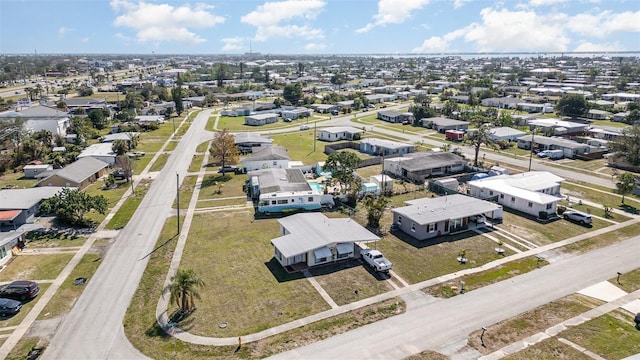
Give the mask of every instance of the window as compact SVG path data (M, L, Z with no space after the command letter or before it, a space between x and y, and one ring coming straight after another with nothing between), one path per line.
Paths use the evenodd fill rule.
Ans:
M495 192L491 191L489 192L490 196L493 196L495 194L493 193Z
M400 216L398 216L398 224L400 224L401 226L402 222L402 217Z
M274 200L272 200L271 204L274 205L276 205L276 201Z
M500 194L500 198L503 199L504 199L504 194Z
M273 166L277 166L277 161L273 161Z
M547 204L546 207L547 211L548 210L552 208L552 204Z
M347 258L352 254L350 253L341 253L343 254L338 253L337 256L338 259Z
M277 204L288 204L288 200L286 199L282 199L284 200L277 200Z
M515 199L515 197L511 197L511 201L514 202L515 202L516 197Z
M427 230L430 234L431 233L435 232L436 226L435 222L427 225Z
M314 200L314 198L312 197L308 197L308 202L313 202Z
M6 251L5 247L0 247L0 259L4 259L7 255L7 251Z
M315 262L316 264L326 262L327 260L327 258L325 257L323 258L316 258Z
M528 202L528 207L530 207L530 209L533 205L533 203L532 202Z
M415 225L412 221L411 227L411 231L413 232L417 231L415 229Z

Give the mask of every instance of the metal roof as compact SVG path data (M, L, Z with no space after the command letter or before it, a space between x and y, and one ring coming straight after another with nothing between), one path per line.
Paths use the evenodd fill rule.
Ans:
M270 168L251 171L248 174L250 178L257 176L261 194L280 192L289 192L312 191L312 189L306 179L301 169L290 169Z
M0 210L17 210L30 209L44 199L50 198L55 195L63 189L63 187L38 187L34 188L0 190Z
M352 243L362 241L378 241L380 238L366 229L350 218L328 218L324 215L320 213L303 213L289 216L278 220L282 227L286 229L288 234L271 240L271 243L286 257L290 257L327 246L336 243Z
M290 156L288 155L287 151L284 147L276 145L271 146L263 147L256 150L250 156L240 161L243 163L253 161L281 160L290 160Z
M94 174L109 166L106 162L93 157L88 156L79 159L71 164L57 171L50 176L58 175L57 176L75 183L80 183ZM47 177L39 182L42 183L46 182Z
M339 133L344 132L354 134L365 132L361 129L355 128L356 127L346 126L343 126L339 127L328 127L320 129L318 130L330 133Z
M234 144L252 143L256 143L271 144L273 141L273 139L260 135L262 134L251 132L243 132L234 134Z
M409 147L413 148L415 145L405 143L388 140L375 138L366 138L361 140L360 144L370 144L370 145L384 148L389 149L397 149L402 148Z
M421 156L411 156L399 158L400 166L404 169L411 172L454 165L466 164L465 160L455 154L447 152L429 152L419 155Z
M436 198L423 198L404 202L408 205L400 208L392 209L393 212L403 216L420 225L424 225L453 219L457 219L486 213L501 209L501 206L490 202L459 194L455 194Z

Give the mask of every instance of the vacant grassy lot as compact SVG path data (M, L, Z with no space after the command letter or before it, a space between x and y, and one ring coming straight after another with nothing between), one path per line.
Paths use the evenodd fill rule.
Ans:
M513 354L507 356L502 359L507 360L529 360L533 359L544 360L558 359L565 360L587 360L591 358L577 350L559 341L555 338L548 338Z
M88 238L85 236L74 234L72 229L65 231L32 231L26 234L27 241L26 244L28 248L39 248L62 247L71 247L82 246Z
M394 271L402 278L410 283L416 283L460 270L479 266L502 257L495 252L496 243L488 238L470 231L454 235L444 236L432 240L420 241L414 240L401 232L395 234L388 234L376 245L394 265ZM461 250L466 250L467 264L461 264L456 260ZM511 250L507 249L505 255L512 255Z
M617 230L611 231L601 235L596 238L592 237L566 246L562 248L565 251L572 253L583 253L621 241L625 240L633 236L640 234L640 223L636 223Z
M74 280L80 277L84 277L91 281L91 277L95 272L100 264L100 255L96 254L86 254L80 261L40 314L37 320L50 319L68 312L73 306L87 284L79 286L74 285Z
M349 262L343 262L333 265L312 270L311 273L329 295L338 305L342 305L380 294L394 289L385 281L379 280L371 273L358 261L354 260Z
M328 143L320 141L316 141L316 149L314 152L314 131L312 127L310 130L300 131L291 133L275 134L272 136L274 144L284 146L292 160L297 161L302 161L307 165L312 165L319 161L325 161L328 156L323 153L324 147Z
M534 256L522 259L513 261L482 272L463 276L459 278L436 285L426 289L425 292L434 296L447 298L455 296L460 294L461 281L464 281L466 292L486 286L513 277L535 270L539 267L548 265L547 261L538 261Z
M202 300L198 304L198 310L188 325L192 333L210 336L237 336L262 330L328 309L328 305L304 277L298 274L288 275L273 257L273 249L269 241L279 235L279 228L276 219L261 220L255 224L253 214L244 213L208 214L196 215L192 223L188 241L185 248L181 266L194 269L208 286L201 290ZM225 330L212 325L224 321L229 323ZM212 268L212 263L221 265Z
M243 188L242 188L246 181L246 175L239 174L237 175L230 173L223 174L208 174L204 176L201 186L198 199L200 200L213 199L220 199L230 197L244 196Z
M167 153L162 153L157 157L155 161L152 165L149 171L152 172L160 171L163 169L167 162L171 154Z
M470 334L468 340L469 345L484 354L490 353L510 344L535 334L546 330L546 329L594 308L602 304L601 301L586 297L581 295L573 294L541 306L499 323L489 326L484 336L484 340L486 347L482 346L479 338L481 330Z
M135 194L133 196L129 196L108 223L105 228L108 229L118 229L123 227L126 225L133 215L146 194L152 181L148 179L143 179L135 190Z
M503 223L495 226L512 233L532 242L540 246L555 242L608 226L613 224L593 217L593 227L589 228L566 220L560 219L546 224L540 223L528 217L508 211L503 211Z
M182 182L179 193L180 195L180 209L186 209L189 205L193 192L195 188L195 184L197 180L197 176L186 176ZM172 207L177 208L176 198L172 206Z
M45 255L19 255L14 258L0 274L0 281L11 281L19 279L40 280L44 280L55 279L63 268L64 268L74 255L71 254L49 254Z
M198 172L203 166L204 155L194 155L192 160L188 169L189 172Z
M5 188L29 188L34 187L37 182L37 179L28 179L23 177L23 172L16 172L14 173L8 172L0 175L0 189Z
M576 197L600 204L610 206L616 208L620 208L622 198L618 195L590 189L587 187L569 183L563 182L561 186L563 190L567 191L571 197ZM625 196L625 204L636 208L636 209L640 210L640 203L636 201L633 196Z
M98 181L83 190L87 193L94 196L97 195L103 195L107 200L109 210L114 207L124 194L130 187L130 183L124 182L117 182L117 188L113 189L107 189L103 188L105 182ZM105 218L108 212L104 214L100 214L96 211L92 211L87 213L85 217L91 220L96 224L101 223Z
M23 306L19 313L13 316L5 318L6 317L0 317L0 327L5 327L16 326L20 324L35 305L39 300L42 295L39 295L31 301L24 303L23 302ZM49 283L39 283L41 294L47 291L50 285Z
M635 354L640 353L640 332L634 326L632 315L622 310L615 310L611 312L588 321L580 325L568 329L559 335L607 359L621 359Z

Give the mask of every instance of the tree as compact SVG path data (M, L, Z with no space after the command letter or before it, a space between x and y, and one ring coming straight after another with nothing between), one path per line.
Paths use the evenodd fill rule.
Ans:
M39 210L44 213L54 213L62 221L72 225L87 225L91 222L83 216L87 213L93 210L101 214L105 214L108 209L108 204L107 200L104 196L100 195L93 196L77 189L64 188L59 193L50 198L44 200Z
M561 98L557 103L555 109L557 112L564 116L570 116L573 118L577 117L582 116L587 113L588 107L588 103L584 96L577 94L564 94Z
M387 197L381 196L375 196L369 195L365 196L362 202L367 212L367 226L374 229L379 229L380 225L380 220L383 215L387 205L390 203Z
M87 115L96 129L101 130L105 128L109 123L109 119L104 113L101 109L97 109L90 111L91 112Z
M90 96L93 94L93 90L91 87L84 85L77 89L77 92L80 97Z
M362 160L354 153L343 151L329 155L322 169L331 173L333 179L339 184L340 188L348 191L355 181L355 177L359 176L355 174L355 170Z
M125 140L118 139L118 140L113 141L112 146L112 151L116 153L118 155L123 155L129 150L129 146Z
M293 105L297 105L299 100L301 99L303 95L302 88L300 83L297 83L293 84L286 84L283 90L283 96L286 101Z
M237 163L239 155L238 149L235 144L235 138L227 129L224 130L215 134L211 144L211 148L209 150L211 157L222 166L222 173L225 174L225 165Z
M342 74L335 74L331 77L330 81L332 84L337 85L341 85L345 83L346 81L345 76Z
M133 172L131 160L128 156L124 155L118 155L120 156L116 156L114 167L122 170L124 174L126 181L128 182L132 181Z
M621 135L610 143L612 151L622 158L632 166L640 166L640 125L635 125L630 128L624 129Z
M480 124L476 131L471 132L467 134L463 140L464 144L474 147L475 152L474 157L474 166L478 167L478 158L480 149L482 145L485 145L492 148L496 148L496 145L494 141L491 137L487 127Z
M183 94L182 93L182 88L183 82L180 76L180 74L177 74L176 85L172 90L172 98L175 104L175 110L179 117L180 116L184 109L182 101Z
M190 269L177 269L176 274L171 277L171 283L164 289L169 291L170 295L170 301L180 307L180 314L189 314L194 308L195 310L194 298L200 299L200 295L197 289L204 287L204 283L196 274L194 270Z
M616 187L619 194L622 195L622 204L624 204L625 196L633 190L637 183L637 179L635 175L631 173L626 172L617 176L618 182L616 183Z
M635 125L640 125L640 110L636 109L632 109L634 110L630 110L628 115L624 117L624 121L626 124Z

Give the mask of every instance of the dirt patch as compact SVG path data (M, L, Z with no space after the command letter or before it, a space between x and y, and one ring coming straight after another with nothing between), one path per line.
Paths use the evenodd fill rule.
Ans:
M48 342L51 340L63 318L63 316L59 316L57 317L45 320L39 320L34 322L28 330L25 335L25 337L35 337L39 338L44 339Z
M450 358L442 354L432 351L429 350L413 355L409 357L405 358L405 360L446 360L450 359Z

